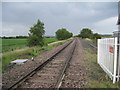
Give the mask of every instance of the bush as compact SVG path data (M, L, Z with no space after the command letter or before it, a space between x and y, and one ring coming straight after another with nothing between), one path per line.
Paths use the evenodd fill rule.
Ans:
M80 34L78 34L78 37L86 38L93 39L101 39L101 35L97 33L93 33L91 29L85 28L83 28L80 32Z
M43 46L44 45L43 38L39 38L35 35L30 35L32 36L29 36L28 42L28 46L39 46L37 45Z
M94 35L93 33L93 38L96 39L101 39L101 35L97 33L95 33Z
M92 38L93 34L92 30L88 29L89 28L85 28L81 30L79 36L79 37L86 38Z
M67 39L73 36L73 34L69 32L64 28L60 29L56 31L56 36L58 40L62 40Z
M44 24L39 20L38 20L37 24L36 24L32 27L30 29L29 37L28 42L28 46L35 46L40 45L38 46L43 46L44 44L43 36L45 32L44 28Z

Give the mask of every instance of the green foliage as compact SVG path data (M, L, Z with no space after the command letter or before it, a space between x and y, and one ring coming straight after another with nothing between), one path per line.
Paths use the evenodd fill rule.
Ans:
M29 37L28 42L28 46L39 46L37 45L42 46L44 45L43 35L45 34L44 25L39 19L37 23L38 24L36 24L32 27L30 29Z
M104 37L102 38L112 38L113 37L112 34L105 34L100 36Z
M27 51L28 55L32 56L36 56L40 54L39 49L38 48L34 48L34 49Z
M40 38L35 35L30 35L28 41L28 46L40 46L38 45L43 46L44 44L43 38Z
M20 39L24 38L28 38L28 36L16 36L16 38L22 38Z
M58 40L64 40L69 38L73 36L73 34L68 31L64 28L60 29L56 31L56 36Z
M84 38L95 39L96 40L97 39L101 39L101 35L97 33L93 33L91 29L85 28L84 28L79 32L81 33L76 36Z
M101 39L101 35L97 33L94 33L93 35L93 39Z
M92 30L91 30L87 28L83 28L80 32L80 33L79 37L86 38L92 38L93 33Z

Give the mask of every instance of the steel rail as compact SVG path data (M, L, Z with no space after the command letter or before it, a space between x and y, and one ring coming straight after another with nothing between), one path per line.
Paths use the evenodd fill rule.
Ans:
M71 40L68 44L63 47L57 52L55 53L50 57L46 60L44 61L46 62L44 62L38 66L34 69L27 73L21 77L16 81L15 82L15 83L10 84L2 88L5 89L6 88L8 90L12 90L10 89L16 88L29 77L33 75L39 70L41 69L48 63L57 55L62 51L74 41L75 40Z
M97 46L94 45L90 43L87 44L90 45L92 47L96 54L97 54L97 50L98 50Z
M90 46L96 49L98 48L94 45L89 43L88 43Z
M69 65L71 59L76 46L76 41L75 39L74 44L71 49L69 55L67 57L65 64L63 65L63 69L62 69L57 81L55 85L54 84L54 88L55 90L59 89L60 85L61 87L62 81L63 79L67 68Z

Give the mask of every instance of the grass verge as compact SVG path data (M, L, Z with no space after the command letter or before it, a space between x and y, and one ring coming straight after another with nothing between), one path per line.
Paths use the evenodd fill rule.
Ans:
M84 55L85 59L85 62L88 74L87 75L87 79L88 83L83 87L87 88L118 88L118 84L116 83L117 84L113 84L109 77L107 75L97 63L97 56L95 52L90 48L84 48L85 57Z
M93 45L97 46L97 39L93 39L85 38L87 39L83 39L89 42L95 44Z

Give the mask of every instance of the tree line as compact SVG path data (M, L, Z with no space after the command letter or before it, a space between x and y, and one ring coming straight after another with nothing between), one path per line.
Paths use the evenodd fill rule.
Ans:
M18 36L10 37L2 36L4 37L0 37L2 39L28 39L30 37L28 36ZM46 38L54 38L56 36L43 36Z
M8 37L2 36L4 37L0 37L0 38L5 39L19 39L30 38L27 36L18 36L12 37Z
M2 37L3 39L7 39L22 38L28 38L28 46L43 46L45 44L43 39L44 39L45 30L44 25L45 24L38 19L37 23L35 24L31 27L30 28L28 35L30 36L23 36L9 37ZM80 30L80 34L77 35L77 37L86 38L94 39L98 39L101 38L101 35L97 33L93 33L93 31L92 30L87 28L82 28L84 29ZM59 29L55 32L56 36L57 39L60 40L64 40L69 38L73 36L73 33L69 32L66 28L63 28Z
M45 34L44 23L39 20L38 20L37 24L36 24L32 27L31 27L29 31L30 31L29 35L28 44L30 46L34 46L38 45L43 46L44 45L43 36ZM93 33L93 31L91 29L87 28L83 28L80 32L80 34L76 36L78 37L85 38L96 39L100 39L101 37L101 35L97 33ZM64 28L60 28L62 29L59 29L55 32L56 36L56 37L58 40L62 40L67 39L73 36L73 34L66 29Z

